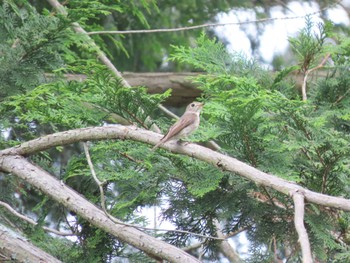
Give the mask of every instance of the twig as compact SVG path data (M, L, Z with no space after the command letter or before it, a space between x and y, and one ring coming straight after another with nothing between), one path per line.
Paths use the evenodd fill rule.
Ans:
M0 261L4 261L5 262L9 261L9 263L11 259L10 258L6 256L1 253L0 254L0 259L1 257Z
M233 231L223 236L223 238L227 240L229 238L235 236L244 231L248 229L248 226L244 226L246 227L242 227L235 231ZM199 242L194 244L193 244L189 246L181 248L185 251L191 251L191 250L199 248L203 243L204 242Z
M173 230L165 229L153 228L143 227L132 224L125 223L117 219L107 212L105 204L105 196L104 191L102 185L103 187L104 182L102 182L97 178L96 173L93 166L89 152L88 147L86 142L83 142L83 146L84 150L87 160L92 176L99 188L101 199L100 197L101 203L101 207L106 216L114 222L114 223L139 229L157 231L175 232L182 233L192 235L209 239L221 240L225 240L225 238L216 237L208 236L191 232L182 230Z
M140 34L150 33L175 32L192 30L199 29L215 27L219 27L233 25L240 25L256 23L261 23L280 20L290 20L302 18L319 14L332 7L333 6L337 5L340 1L337 2L317 11L305 15L288 17L270 18L266 18L255 20L245 21L241 22L219 23L211 23L199 25L184 27L173 28L163 29L138 30L128 30L122 31L124 30L104 31L95 31L87 33L88 35L105 34L137 34L142 33Z
M222 253L230 262L235 262L237 263L242 262L240 257L236 250L228 243L228 240L223 240L225 241L220 242L219 246ZM214 224L216 228L216 232L217 236L222 238L224 239L226 238L224 234L222 233L221 226L218 220L216 218L214 221Z
M87 36L90 45L96 50L98 59L114 73L116 77L118 77L121 81L123 86L130 88L131 88L131 85L124 79L122 75L104 53L97 45L94 41L88 34L79 24L79 23L74 22L72 26L75 31L75 32L80 33ZM51 6L57 10L57 12L67 16L67 12L61 4L56 0L47 0ZM157 107L164 112L164 113L173 118L179 118L178 116L167 109L164 106L160 105ZM161 133L160 129L156 125L152 125L152 127L157 133Z
M100 195L100 200L101 206L103 210L106 215L109 215L106 209L105 202L105 197L104 193L103 186L105 182L102 182L97 178L95 170L93 164L91 160L91 157L89 152L88 147L86 142L83 142L83 146L86 158L92 175L94 180L98 186L99 187Z
M328 53L324 58L321 63L317 66L313 68L306 71L304 76L302 88L302 100L305 101L307 100L307 93L306 91L307 81L309 74L318 69L322 68L330 56L332 54Z
M336 100L334 104L337 104L342 100L350 93L350 89L348 89L345 93Z
M118 151L120 155L124 157L129 160L138 164L142 164L142 161L136 159L129 155L125 152L120 152Z
M255 199L260 202L265 203L269 203L275 206L284 210L287 210L288 208L288 207L277 199L277 198L265 195L264 194L260 192L255 191L253 192L248 193L248 197L249 196ZM263 189L268 193L266 188L264 187Z
M307 232L304 225L304 194L300 191L297 190L290 193L293 199L294 203L294 211L295 209L294 216L294 221L295 227L299 237L299 242L301 246L302 258L302 262L305 263L311 263L313 262L310 244Z
M27 222L32 225L36 226L38 223L31 219L19 213L8 204L4 202L0 201L0 205L5 208L11 213L17 217ZM45 231L50 232L51 232L57 235L64 236L73 236L76 234L72 233L67 233L61 232L55 229L49 228L45 226L42 227Z
M276 238L274 235L272 238L274 250L273 249L274 253L274 262L276 262L280 263L281 261L278 256L277 250L278 251L277 245Z

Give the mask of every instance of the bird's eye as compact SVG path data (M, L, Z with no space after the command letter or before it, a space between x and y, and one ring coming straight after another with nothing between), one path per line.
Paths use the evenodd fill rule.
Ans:
M191 107L194 107L196 105L193 103L192 102Z

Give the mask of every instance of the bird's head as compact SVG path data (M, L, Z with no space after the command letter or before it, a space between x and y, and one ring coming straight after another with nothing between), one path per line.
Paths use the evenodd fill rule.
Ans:
M203 107L204 105L204 103L197 102L193 102L189 104L186 109L186 112L197 112L199 113Z

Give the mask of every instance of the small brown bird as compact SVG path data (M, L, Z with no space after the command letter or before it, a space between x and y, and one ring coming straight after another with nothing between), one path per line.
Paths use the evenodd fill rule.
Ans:
M196 130L199 126L200 122L200 118L199 116L204 103L196 102L192 102L192 103L188 105L185 112L175 124L171 126L166 135L152 148L152 152L153 151L163 144L170 140L178 139L186 137Z

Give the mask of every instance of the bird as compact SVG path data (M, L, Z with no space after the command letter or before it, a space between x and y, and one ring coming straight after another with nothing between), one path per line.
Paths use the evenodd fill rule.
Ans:
M170 127L168 131L164 136L152 149L152 151L156 150L158 147L167 142L170 140L179 139L186 137L192 133L199 127L200 121L200 113L204 105L204 103L196 102L192 102L187 106L185 111L184 113L176 123Z

